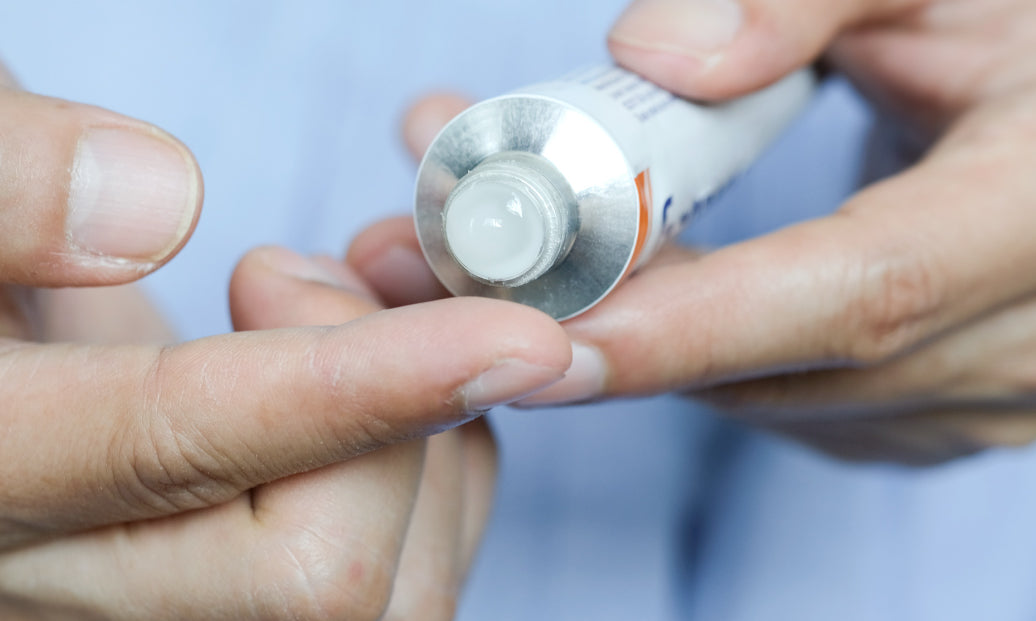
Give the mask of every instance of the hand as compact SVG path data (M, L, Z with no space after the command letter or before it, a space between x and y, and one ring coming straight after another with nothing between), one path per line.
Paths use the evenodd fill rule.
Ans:
M338 275L271 252L257 253L239 271L232 292L236 324L244 328L348 321L343 326L247 331L173 346L142 344L170 338L146 301L133 288L38 290L32 287L127 283L167 262L188 237L201 207L201 178L187 149L154 127L101 110L1 88L0 101L0 216L6 240L0 247L0 330L0 400L0 616L6 619L138 619L379 618L398 570L399 612L428 601L412 567L442 563L444 584L459 580L477 533L486 482L456 475L460 459L489 462L484 431L468 426L425 450L418 437L460 425L496 403L513 400L559 378L571 359L568 339L549 317L514 305L460 299L364 316L377 308L368 294L343 292ZM425 483L440 486L444 500L471 492L471 506L414 499L424 464ZM289 294L298 304L255 306L256 298ZM451 533L452 554L439 555L440 533ZM414 519L401 560L399 553L413 506ZM58 337L78 343L41 343Z
M1031 241L1036 225L1036 183L1030 169L1036 145L1036 5L1018 0L857 0L835 3L815 1L641 0L632 4L611 32L610 47L618 62L684 96L719 100L763 87L827 51L828 59L909 132L911 140L931 144L923 160L904 173L863 190L832 215L707 254L672 247L588 313L565 324L576 345L573 366L563 381L524 403L529 405L574 402L679 390L710 400L747 422L780 431L842 457L928 464L993 447L1025 445L1036 439L1033 397L1036 393L1036 246ZM354 264L363 272L386 268L375 248L407 248L412 234L399 222L377 226L360 240ZM424 123L444 100L427 101L412 114L411 124ZM413 139L429 131L410 129Z
M460 587L470 565L489 512L496 466L495 447L488 426L482 418L429 438L381 450L323 470L275 482L262 489L291 497L290 515L297 515L297 527L323 532L309 556L325 556L342 567L346 558L354 563L372 553L385 561L378 584L348 585L349 575L337 577L337 589L363 589L340 618L452 620ZM310 262L281 248L253 250L241 263L232 282L231 297L235 327L249 329L346 321L357 312L357 298L366 302L371 311L380 306L358 276L334 260L322 256ZM359 554L342 543L343 534L363 541L364 552ZM366 514L355 507L380 507ZM384 616L385 603L391 589L391 598Z

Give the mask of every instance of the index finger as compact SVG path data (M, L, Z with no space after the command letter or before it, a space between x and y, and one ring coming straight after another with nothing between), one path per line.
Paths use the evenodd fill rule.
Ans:
M486 300L456 299L377 313L338 327L271 330L218 336L164 349L140 346L113 347L8 345L0 357L3 434L0 438L0 547L45 534L176 513L224 502L259 484L355 457L382 445L403 441L460 424L487 407L518 398L559 378L570 363L570 345L559 326L543 314L516 305Z

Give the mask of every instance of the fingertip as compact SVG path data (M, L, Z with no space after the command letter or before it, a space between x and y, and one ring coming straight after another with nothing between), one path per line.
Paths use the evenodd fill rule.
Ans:
M457 115L472 104L470 99L454 93L433 93L420 98L405 112L402 124L402 139L415 160L420 160L433 140L442 128Z
M374 313L334 332L328 345L336 352L340 349L339 343L346 343L349 359L380 378L365 389L362 400L382 416L392 419L395 432L406 435L413 428L443 430L470 420L473 414L500 404L513 402L559 380L571 364L571 348L565 331L548 316L534 309L507 302L482 298L451 298Z
M345 262L354 268L358 268L391 245L401 244L419 247L412 216L407 215L402 215L382 219L368 226L353 238L346 253Z
M572 349L567 332L558 322L545 313L534 308L512 302L480 297L456 297L424 303L393 311L392 313L417 313L430 315L427 319L429 325L435 322L434 317L442 321L443 331L452 334L452 339L479 352L482 357L491 361L514 358L563 372L572 364Z
M670 92L683 98L700 100L721 99L726 94L722 91L716 91L703 83L702 77L717 61L716 57L711 59L682 56L671 52L646 49L620 41L608 40L609 51L618 65L640 76Z
M412 218L403 216L377 222L359 234L354 240L347 253L346 262L359 273L388 306L394 307L448 297L449 293L441 284L432 271L424 257L414 229Z
M860 18L862 3L848 2L833 6L814 0L789 0L779 3L762 2L757 0L636 0L619 19L608 36L609 50L618 64L676 94L689 99L711 101L724 100L748 94L775 83L786 75L815 61L843 27Z
M564 377L559 381L519 401L515 405L526 408L553 406L588 402L598 398L604 394L608 372L607 362L602 352L592 345L573 342L571 346L571 363Z
M563 374L572 365L573 357L572 345L567 332L554 318L535 308L511 302L487 298L454 298L469 300L484 305L491 311L483 314L491 315L499 322L498 329L504 342L518 352L522 352L522 356L538 364L550 367Z
M305 257L288 249L275 246L267 246L253 249L243 257L232 275L229 293L231 315L236 330L249 330L302 325L332 325L346 322L381 308L376 297L359 276L340 263L329 257Z
M341 260L331 256L322 254L312 256L308 259L310 263L325 273L330 275L332 279L331 284L335 287L352 291L369 298L373 302L377 302L378 298L377 294L363 279L357 272Z
M562 379L572 363L572 346L563 328L549 316L530 307L488 298L453 298L424 305L450 318L450 329L458 334L453 340L466 350L475 367L473 377L458 390L458 399L466 411L479 411L518 400L540 391Z
M710 99L730 96L720 83L723 75L715 75L744 29L745 11L741 4L732 0L635 0L619 18L608 35L609 50L618 64L646 78L668 90L684 97Z

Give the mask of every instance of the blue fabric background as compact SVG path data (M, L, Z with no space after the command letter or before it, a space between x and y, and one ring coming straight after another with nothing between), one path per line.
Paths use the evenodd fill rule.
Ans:
M1036 452L994 453L930 471L839 464L772 437L734 427L681 399L661 398L542 412L500 411L493 416L503 448L499 503L462 607L461 619L480 619L911 620L1036 619L1036 502L1028 487L1036 478ZM339 252L362 225L409 209L415 169L399 144L397 122L408 101L429 88L453 88L479 99L559 74L584 63L605 60L604 35L624 4L619 0L406 2L264 1L92 2L45 0L0 8L0 54L30 90L95 104L152 121L177 135L195 152L206 177L206 205L197 232L183 254L146 283L185 338L229 330L225 290L233 265L248 247L264 243L283 244L304 252ZM860 145L871 118L844 84L826 87L807 116L687 236L709 244L726 243L836 208L862 175Z

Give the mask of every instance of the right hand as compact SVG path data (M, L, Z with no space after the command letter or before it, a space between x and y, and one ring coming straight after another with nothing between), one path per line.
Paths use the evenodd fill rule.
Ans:
M636 0L616 25L608 43L618 63L676 93L694 99L717 100L752 92L813 61L823 53L894 120L904 147L931 146L917 164L852 196L837 212L707 253L671 246L591 310L565 323L577 353L565 379L524 404L551 405L681 391L705 398L746 423L779 432L843 458L929 465L995 447L1023 446L1036 442L1036 271L1034 162L1036 158L1036 4L1015 0ZM413 227L403 220L374 225L355 242L352 263L386 297L403 297L394 274L416 263L402 258L417 248ZM410 116L406 131L412 145L424 140L459 107L441 96L423 101ZM434 279L428 270L407 269L410 281Z
M514 305L477 300L450 300L359 317L377 309L368 295L335 291L336 301L325 316L308 315L303 323L347 321L342 326L260 330L224 335L173 346L143 343L168 338L159 318L135 291L123 288L44 291L35 287L81 287L131 282L164 264L186 242L200 209L200 175L185 147L150 125L98 109L19 92L9 85L0 89L0 283L0 401L0 614L6 619L149 619L378 617L385 604L422 463L409 440L459 425L492 405L513 400L560 378L570 361L571 349L564 332L548 316ZM267 270L311 288L327 288L322 270L272 259ZM243 327L286 325L290 318L242 316L240 299L236 320ZM338 478L328 465L368 475Z

